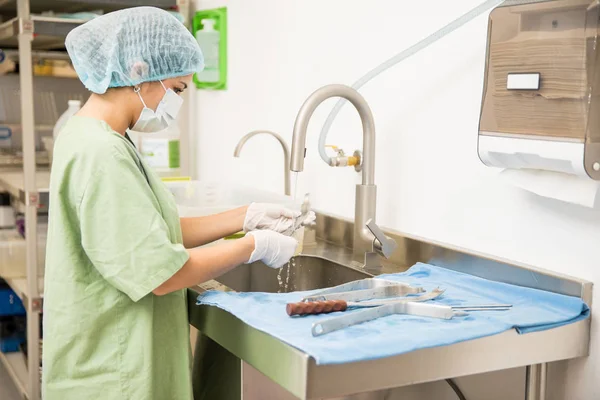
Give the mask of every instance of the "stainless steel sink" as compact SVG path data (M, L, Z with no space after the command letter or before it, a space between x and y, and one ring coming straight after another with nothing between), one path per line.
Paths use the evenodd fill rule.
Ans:
M260 262L240 266L215 280L236 292L258 292L281 293L309 290L329 287L364 278L371 277L368 273L315 256L298 256L293 259L290 264L280 269L273 269ZM241 389L239 385L240 377L242 373L240 360L222 347L216 342L204 335L200 335L196 341L193 371L194 399L199 400L230 399L239 398ZM190 304L194 304L198 291L190 291ZM198 312L198 307L192 307L190 311L191 315ZM234 335L240 334L232 331Z
M195 305L201 288L195 288L188 291L189 322L201 332L195 345L193 380L195 400L239 400L248 388L277 387L301 400L337 398L355 393L370 392L413 384L526 366L532 377L547 362L583 357L589 354L590 319L557 328L521 336L511 331L462 343L420 350L383 359L344 364L318 365L309 355L266 333L253 328L231 314L217 307ZM384 231L399 244L399 251L379 269L364 270L352 251L354 230L351 221L318 213L314 239L304 241L303 256L297 257L292 265L276 271L260 263L240 266L217 280L220 284L236 291L273 292L288 292L324 288L371 276L405 271L418 261L495 281L578 297L591 305L592 283L563 275L557 275L525 265L476 253L388 230ZM262 398L288 399L284 396L265 394ZM507 349L500 354L498 348Z
M247 265L240 266L226 274L216 279L220 283L235 291L242 292L258 292L283 293L316 289L329 287L372 276L365 272L332 262L322 258L307 256L297 256L288 265L280 269L273 269L259 262Z

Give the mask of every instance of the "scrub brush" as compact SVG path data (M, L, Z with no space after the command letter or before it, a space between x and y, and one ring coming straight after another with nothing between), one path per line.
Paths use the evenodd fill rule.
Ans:
M302 227L296 230L292 235L293 238L297 240L298 244L296 248L296 250L293 256L297 256L301 254L303 250L304 234L305 229L303 225Z
M305 227L303 224L305 220L309 215L310 211L309 193L306 193L300 210L301 214L296 220L294 226L294 231L291 236L298 241L298 245L295 252L294 256L301 254L303 250L303 245L304 239Z

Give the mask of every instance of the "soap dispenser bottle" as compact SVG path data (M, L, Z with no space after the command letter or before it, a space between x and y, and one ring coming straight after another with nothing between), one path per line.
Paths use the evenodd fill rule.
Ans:
M196 32L196 39L204 55L205 67L203 71L197 73L198 80L205 82L219 82L220 78L219 50L220 48L220 33L215 30L215 19L202 19L201 23L204 28Z

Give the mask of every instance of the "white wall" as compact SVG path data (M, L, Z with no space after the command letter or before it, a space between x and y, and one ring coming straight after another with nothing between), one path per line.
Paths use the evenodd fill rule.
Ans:
M482 86L487 22L486 14L432 47L375 79L361 90L373 110L377 131L376 182L379 188L378 223L401 231L523 262L596 282L600 281L600 212L535 197L503 184L495 170L482 166L475 152ZM237 140L248 131L258 128L276 130L291 142L291 132L297 111L308 95L322 85L332 83L351 84L369 70L476 5L480 0L449 1L347 0L198 0L196 6L202 8L227 5L229 14L229 90L222 92L198 91L195 99L198 178L207 180L222 179L243 183L253 182L259 187L276 191L282 188L282 155L277 143L267 137L258 137L248 143L240 160L231 157ZM310 192L315 208L347 217L353 217L354 185L360 177L349 169L332 169L319 160L316 145L319 131L335 100L329 100L317 110L309 127L306 167L298 180L298 193ZM600 397L598 385L600 350L594 321L592 331L591 357L569 363L567 368L554 367L552 377L557 387L550 391L550 399L588 400ZM334 124L329 141L351 151L361 146L360 122L354 110L347 105ZM502 387L513 392L492 391L502 399L514 398L515 374L498 373L486 378L469 379L468 384L489 387L495 382L504 381ZM451 399L440 394L430 398Z

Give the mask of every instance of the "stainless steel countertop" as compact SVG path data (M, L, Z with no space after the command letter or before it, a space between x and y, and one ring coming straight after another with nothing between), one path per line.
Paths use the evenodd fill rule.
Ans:
M267 334L254 329L227 312L215 307L194 305L199 290L189 290L189 303L190 323L237 357L249 364L300 399L328 398L363 392L427 382L585 356L589 354L590 319L544 331L520 335L513 330L496 335L446 346L420 350L384 359L336 365L317 365L310 356ZM387 229L385 233L395 238L401 246L396 257L378 271L366 271L373 275L403 271L420 261L493 280L580 297L591 307L592 289L591 282L464 250L393 231ZM318 213L316 237L312 244L305 242L303 255L326 259L361 271L361 263L353 259L351 248L352 222Z

